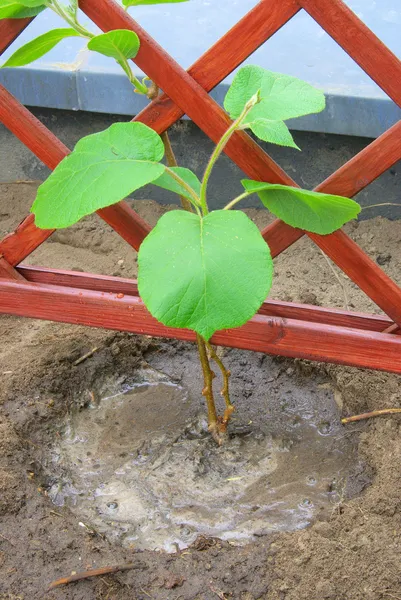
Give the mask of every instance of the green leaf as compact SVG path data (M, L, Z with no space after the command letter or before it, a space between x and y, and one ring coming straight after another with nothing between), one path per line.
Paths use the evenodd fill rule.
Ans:
M260 67L249 65L240 69L236 75L225 97L224 106L232 119L238 118L248 101L258 92L260 100L249 112L242 126L250 128L257 136L266 141L295 147L288 129L285 135L283 127L279 130L277 125L273 126L272 122L281 122L288 119L322 111L325 106L324 94L307 83L294 77L268 71Z
M36 4L32 5L27 5L20 1L16 2L15 0L0 0L0 19L11 18L23 18L35 16L41 12L46 8L43 4L43 0L38 0Z
M91 39L88 43L88 48L91 50L96 51L106 56L113 58L119 62L125 63L127 59L135 58L140 46L140 42L136 33L125 29L117 29L97 36Z
M55 29L44 34L27 43L16 51L2 66L2 68L9 67L19 67L30 63L43 56L59 43L62 39L69 37L75 37L80 35L76 31L70 28L63 29Z
M216 330L241 326L255 314L267 296L272 283L273 265L269 249L255 224L241 211L218 210L210 213L203 218L185 211L174 211L164 214L142 244L138 256L138 287L140 295L148 309L154 317L167 326L192 329L208 340Z
M241 183L247 191L258 194L263 204L276 216L291 226L322 235L330 234L340 228L347 222L357 217L361 209L358 203L348 198L290 187L278 184L270 184L244 179Z
M40 6L44 4L44 0L18 0L18 3L26 7L36 7ZM7 3L7 0L5 0L5 3Z
M247 125L259 139L278 145L296 148L299 150L299 148L293 139L292 135L283 121L273 121L259 118L254 120L251 124Z
M152 5L156 4L175 3L184 2L189 0L123 0L123 5L126 7L142 5Z
M188 198L192 200L193 198L190 193L175 180L171 176L166 170L158 179L152 182L153 184ZM170 167L170 170L174 172L182 178L194 191L199 196L200 193L201 183L195 173L194 173L189 169L181 167Z
M150 128L140 123L115 123L105 131L82 138L77 144L73 152L62 161L46 181L39 187L37 196L31 210L35 215L35 222L38 227L46 229L68 227L85 216L121 200L135 190L160 177L166 167L158 162L163 158L164 146L160 136Z

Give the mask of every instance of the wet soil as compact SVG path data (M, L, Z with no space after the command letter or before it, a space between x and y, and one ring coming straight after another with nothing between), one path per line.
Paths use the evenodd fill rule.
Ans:
M201 405L197 392L199 376L191 345L86 328L3 316L0 320L0 600L69 599L73 600L196 599L224 598L285 600L377 600L401 597L400 559L401 541L401 444L400 417L386 417L343 427L338 424L338 416L401 405L400 377L383 373L276 358L267 360L262 355L228 350L226 358L236 364L233 379L238 425L258 428L262 410L268 414L273 429L294 418L279 406L285 396L274 375L293 381L292 389L302 390L302 385L317 385L322 402L332 407L326 422L335 424L349 445L356 445L357 465L333 501L329 514L315 515L311 526L292 532L267 532L241 547L213 536L198 537L188 548L175 554L125 547L109 540L103 533L85 525L68 506L57 506L51 501L52 478L49 468L52 452L62 436L65 423L73 414L86 412L93 398L89 392L107 388L111 381L128 385L139 371L150 367L163 372L173 383L186 389L196 413ZM136 265L132 252L109 228L94 217L67 231L57 233L29 258L33 264L126 276L135 275ZM306 238L279 258L272 297L335 306L344 306L344 292L322 256ZM401 223L376 219L348 226L352 236L400 283ZM0 186L0 233L11 230L26 213L35 190L32 185ZM132 561L134 569L116 575L96 578L47 592L48 582L75 571ZM380 312L342 274L351 309ZM153 224L164 209L151 202L136 203L139 212ZM258 392L269 378L273 394L263 404L254 401ZM260 227L267 222L265 214L251 209L250 215ZM98 348L91 358L74 367L74 361L94 347ZM302 418L302 394L295 400Z

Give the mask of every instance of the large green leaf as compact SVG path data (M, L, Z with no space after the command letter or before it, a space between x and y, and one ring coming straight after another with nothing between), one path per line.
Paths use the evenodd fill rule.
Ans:
M355 201L345 197L321 193L286 186L278 184L270 184L249 180L242 180L243 187L249 192L258 194L263 204L276 216L291 226L322 235L330 234L341 227L347 222L357 217L361 209Z
M324 94L307 83L294 77L272 72L256 66L249 65L240 69L236 75L225 97L224 106L232 119L238 118L248 101L258 92L260 100L249 112L244 122L243 126L251 129L257 136L261 133L261 139L282 145L294 146L294 143L288 131L286 136L277 138L277 126L273 127L272 122L284 121L288 119L322 111L325 106ZM262 126L263 120L267 122ZM284 130L282 128L281 137Z
M46 8L43 4L43 0L38 1L32 5L25 5L22 1L10 0L0 0L0 19L11 18L23 18L35 16L40 12Z
M45 229L66 227L78 221L84 216L121 200L135 190L157 179L163 173L165 166L159 163L164 153L164 145L159 135L150 128L140 123L115 123L105 131L82 138L75 147L74 151L61 162L47 180L39 187L37 196L32 208L37 226Z
M176 3L188 1L189 0L122 0L124 6L128 7L132 6L145 5L162 4L167 3Z
M139 292L146 306L153 316L167 326L192 329L208 340L216 330L236 327L244 324L255 314L267 296L272 283L273 265L269 249L256 226L245 214L239 211L217 210L202 218L195 214L184 211L172 211L163 216L141 245L138 258L138 282Z
M65 28L61 29L54 29L40 36L29 42L17 50L1 67L16 67L28 64L36 60L44 55L54 47L62 40L68 37L75 37L80 35L73 29L69 28Z
M139 38L135 32L123 29L116 30L113 30L95 37L88 42L88 48L91 50L96 51L104 55L115 59L115 60L124 62L128 59L134 58L139 50L140 44Z
M188 198L192 200L193 198L189 192L166 171L158 179L152 182L153 184ZM185 183L189 185L198 196L200 193L201 183L195 173L194 173L189 169L182 167L171 167L170 170L176 173Z

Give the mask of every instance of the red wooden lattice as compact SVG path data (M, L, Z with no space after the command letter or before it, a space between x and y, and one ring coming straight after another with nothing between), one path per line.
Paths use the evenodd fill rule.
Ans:
M262 0L186 72L124 11L112 0L80 0L80 8L104 31L120 28L131 29L139 35L141 46L135 62L165 93L134 118L162 133L185 113L216 143L228 126L229 118L208 93L212 89L300 10L306 10L397 104L401 106L401 63L381 41L339 0ZM217 332L213 337L213 343L275 354L384 370L401 373L401 290L342 230L326 236L306 233L387 315L379 316L276 301L266 301L257 315L241 328ZM194 341L193 332L163 326L149 314L138 296L136 282L119 278L25 266L19 263L51 235L53 231L36 229L32 214L0 242L0 312L17 315ZM316 190L352 197L401 158L401 120L320 184ZM0 120L52 170L68 153L69 149L43 125L4 88L0 85ZM297 185L245 132L236 132L224 151L251 179ZM115 229L136 250L151 228L123 201L118 204L98 211L99 216ZM306 234L277 220L262 232L275 257ZM29 25L31 19L0 21L0 53Z

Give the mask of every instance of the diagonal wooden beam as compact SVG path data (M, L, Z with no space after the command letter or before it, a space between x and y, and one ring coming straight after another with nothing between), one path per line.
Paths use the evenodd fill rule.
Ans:
M0 256L0 279L7 279L17 281L25 281L24 276L8 263L4 258Z
M11 44L33 20L33 18L28 18L24 19L6 19L0 20L0 56Z
M298 0L299 3L309 14L350 56L387 94L393 101L401 107L401 62L390 50L357 16L342 0Z

